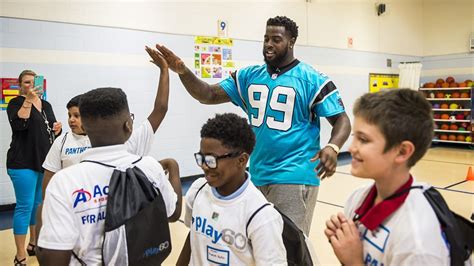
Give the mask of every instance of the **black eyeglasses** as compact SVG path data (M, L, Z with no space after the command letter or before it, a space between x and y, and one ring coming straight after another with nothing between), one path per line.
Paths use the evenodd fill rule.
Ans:
M218 156L212 155L204 155L198 152L199 153L194 153L194 155L197 165L201 167L204 163L208 168L213 169L217 168L217 161L220 159L237 157L243 152L237 151L235 152L227 153L223 155Z

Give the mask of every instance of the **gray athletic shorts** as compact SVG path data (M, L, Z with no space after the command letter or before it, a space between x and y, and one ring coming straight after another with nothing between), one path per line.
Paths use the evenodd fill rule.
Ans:
M317 186L283 184L274 184L272 185L257 186L258 188L264 195L268 201L272 203L283 213L287 216L307 235L309 235L313 214L317 198L319 187Z

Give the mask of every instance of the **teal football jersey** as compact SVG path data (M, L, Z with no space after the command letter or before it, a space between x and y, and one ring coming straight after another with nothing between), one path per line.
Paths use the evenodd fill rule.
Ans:
M320 117L329 117L345 112L339 92L331 80L325 75L313 69L310 65L297 61L291 68L279 74L270 74L267 69L267 65L251 66L237 71L234 76L222 81L220 85L228 95L233 103L241 107L248 115L248 119L256 135L256 145L250 160L250 170L253 183L258 186L273 184L295 184L320 185L314 169L318 162L310 162L311 158L320 150Z

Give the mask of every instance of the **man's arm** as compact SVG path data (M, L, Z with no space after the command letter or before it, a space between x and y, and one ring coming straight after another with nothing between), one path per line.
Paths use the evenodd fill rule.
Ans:
M329 143L337 145L340 149L344 144L350 134L351 130L350 120L345 112L344 112L337 115L326 118L332 126L331 136L329 142ZM316 156L311 159L311 161L315 161L320 159L320 163L315 167L318 172L318 176L322 179L332 176L335 173L337 164L337 153L332 147L326 146L319 151Z
M150 61L160 68L160 77L154 104L154 108L148 117L148 119L155 133L156 131L163 120L166 114L168 109L169 93L169 73L168 64L159 51L150 48L146 46L145 49L152 59Z
M156 46L168 63L169 67L178 74L182 83L190 95L194 98L200 102L204 104L218 104L227 102L231 101L229 97L219 84L213 84L211 85L197 78L191 70L185 66L184 62L170 50L164 46L157 44Z
M169 181L175 192L177 196L177 198L175 210L173 214L169 217L168 218L169 222L175 222L179 219L181 215L182 203L182 193L180 177L179 170L179 166L176 160L168 158L169 159L164 159L159 161L160 163L163 167L169 174Z
M50 266L48 265L55 266L60 266L64 265L65 266L69 265L71 256L72 254L72 250L57 250L47 249L39 247L38 246L36 250L36 254L39 264L43 266Z
M351 126L350 121L346 113L345 112L339 114L335 116L327 117L327 119L332 126L333 126L329 143L335 144L340 148L343 146L350 134L351 130Z

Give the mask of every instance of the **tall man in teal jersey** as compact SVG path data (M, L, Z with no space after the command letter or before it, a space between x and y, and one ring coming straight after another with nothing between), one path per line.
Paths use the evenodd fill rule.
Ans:
M295 22L286 17L279 16L268 19L263 44L264 65L246 67L235 72L232 76L218 84L211 85L197 78L192 71L185 66L182 60L164 46L157 45L158 50L163 54L171 69L178 74L183 84L192 97L205 104L217 104L231 101L245 111L256 135L256 146L250 160L251 180L274 205L293 220L305 233L309 233L320 180L335 173L337 162L337 153L349 136L351 128L349 119L346 113L338 90L332 81L325 75L315 70L309 65L299 61L293 55L294 44L298 35L298 28ZM328 144L321 149L320 144L320 117L326 117L332 126L331 137Z

